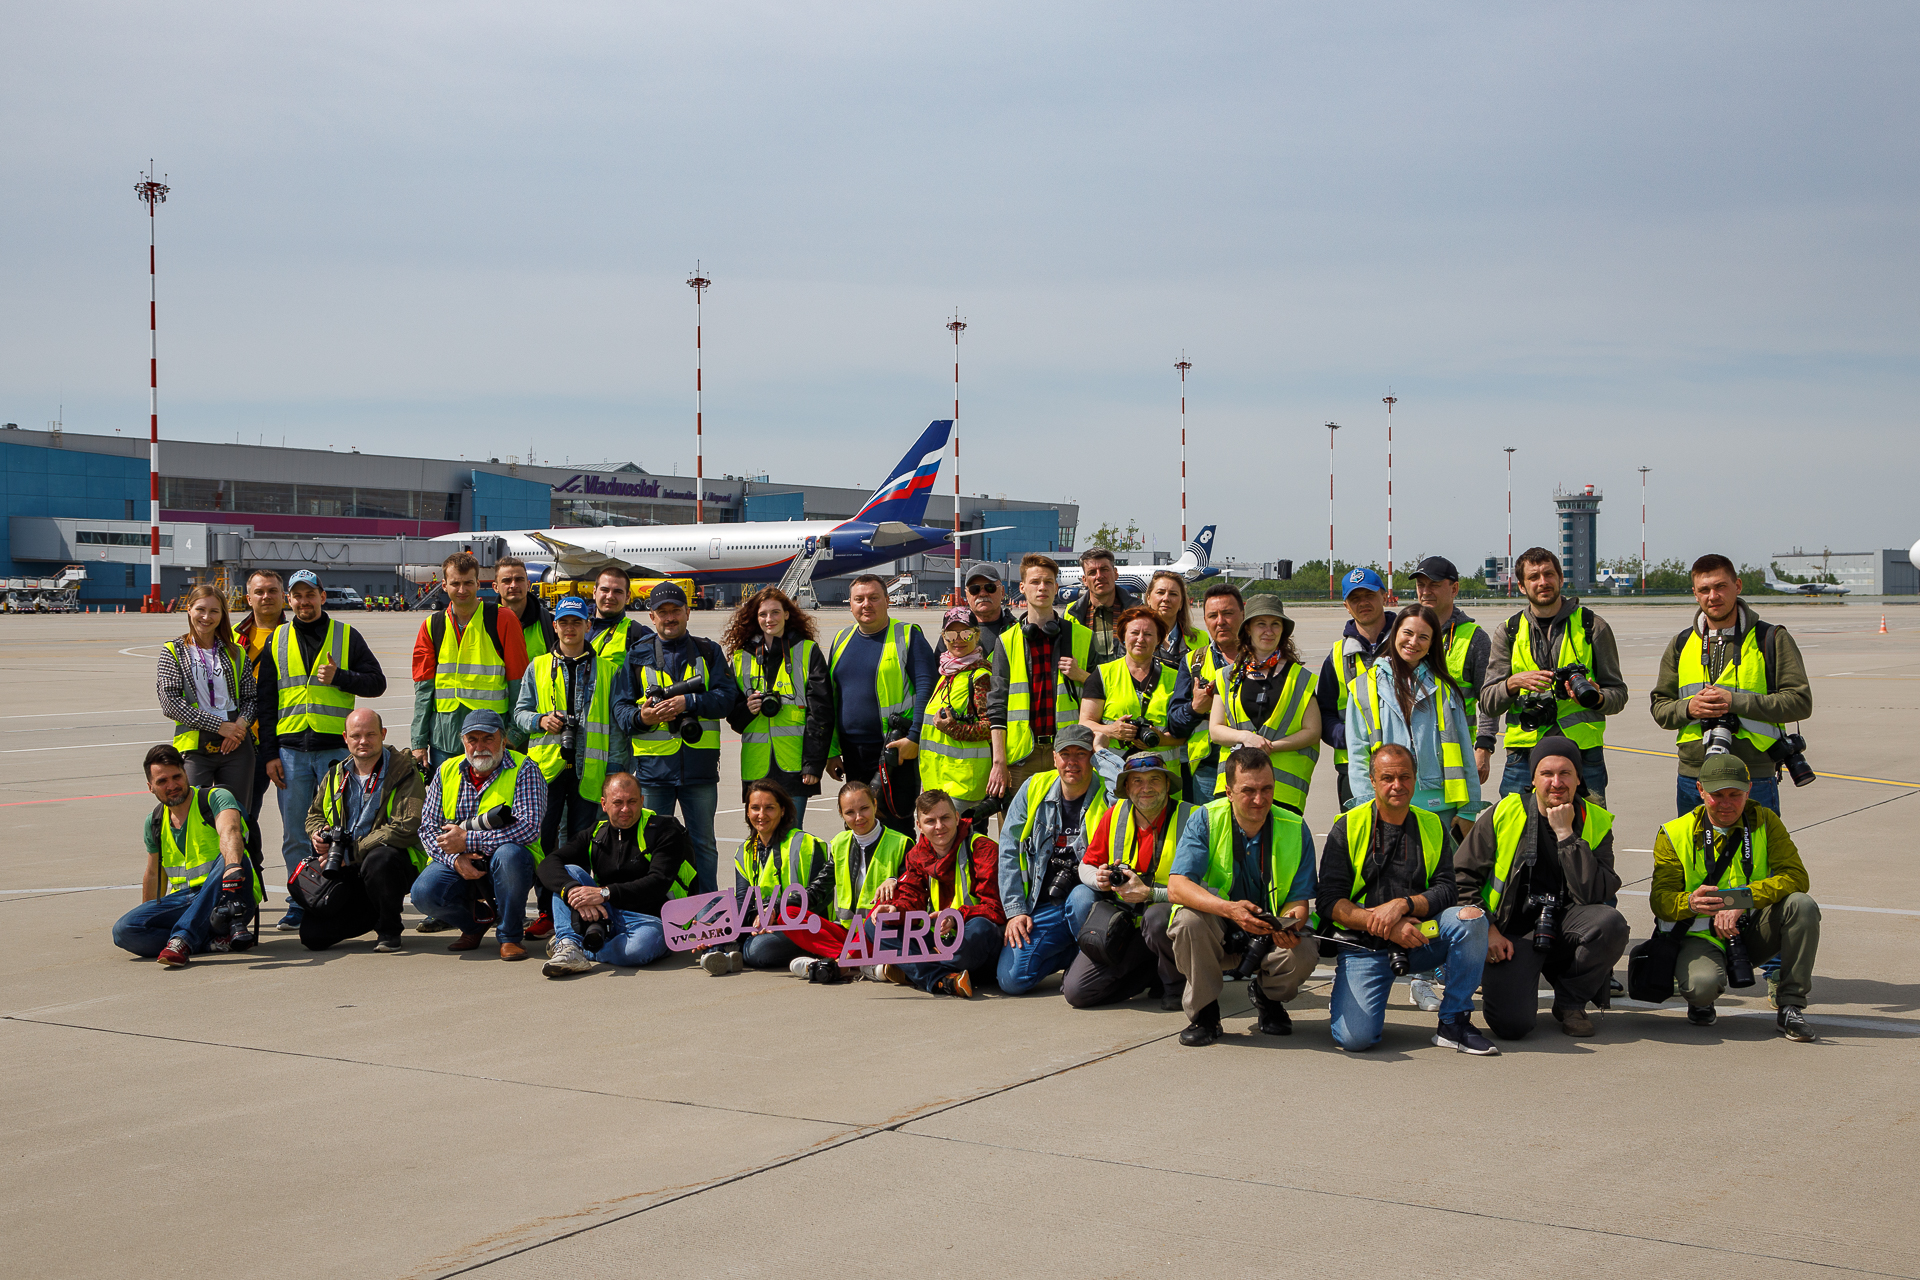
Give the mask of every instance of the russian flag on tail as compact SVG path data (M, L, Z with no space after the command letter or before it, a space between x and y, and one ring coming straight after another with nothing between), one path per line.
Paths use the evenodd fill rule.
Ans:
M952 420L934 420L855 515L854 520L870 523L894 521L916 526L922 521L952 427Z

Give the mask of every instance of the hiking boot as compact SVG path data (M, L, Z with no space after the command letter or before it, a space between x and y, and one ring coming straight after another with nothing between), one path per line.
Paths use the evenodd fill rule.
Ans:
M446 948L450 952L464 952L476 950L481 941L482 936L479 932L469 933L463 932Z
M182 968L189 964L190 955L187 941L184 937L174 936L158 955L157 960L160 965L169 968Z
M1776 1016L1776 1028L1789 1040L1800 1042L1814 1042L1818 1037L1814 1030L1804 1017L1804 1010L1797 1007L1787 1007L1779 1010Z
M559 939L553 949L553 956L543 965L543 974L550 979L555 979L586 972L593 968L594 963L578 944L569 939Z
M1690 1024L1701 1027L1709 1027L1714 1025L1717 1020L1717 1013L1713 1005L1701 1007L1689 1006L1687 1010L1687 1018Z
M1218 1002L1214 1001L1201 1010L1180 1034L1179 1039L1180 1044L1187 1047L1202 1047L1215 1043L1222 1035Z
M1250 980L1249 987L1257 1013L1256 1030L1263 1034L1278 1036L1289 1036L1294 1032L1290 1016L1283 1004L1267 996L1261 989L1256 980Z
M1552 1015L1561 1025L1563 1033L1571 1037L1591 1037L1595 1032L1595 1026L1583 1005L1570 1007L1555 1004L1552 1009Z
M1438 1013L1441 1001L1430 974L1415 974L1410 981L1410 995L1413 1002L1420 1011L1430 1013Z
M548 937L553 931L553 918L550 912L541 912L525 927L524 937L536 939Z
M934 993L970 999L974 994L970 976L966 971L957 971L943 976L934 986Z
M1498 1056L1500 1051L1472 1025L1470 1015L1462 1014L1450 1019L1444 1018L1440 1020L1432 1042L1437 1046L1450 1048L1476 1056Z
M404 944L400 934L377 937L373 950L376 953L395 954L404 952Z

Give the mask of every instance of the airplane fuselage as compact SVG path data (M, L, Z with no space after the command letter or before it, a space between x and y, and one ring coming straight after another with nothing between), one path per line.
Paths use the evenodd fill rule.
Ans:
M815 577L843 576L867 571L913 555L951 549L950 531L926 526L907 526L913 537L874 548L875 525L857 521L792 521L634 527L560 528L538 531L552 539L644 566L649 573L688 578L698 583L766 582L779 579L795 557L803 554L809 540L824 540L827 553L816 562ZM524 530L500 533L511 553L531 563L552 564L554 553Z

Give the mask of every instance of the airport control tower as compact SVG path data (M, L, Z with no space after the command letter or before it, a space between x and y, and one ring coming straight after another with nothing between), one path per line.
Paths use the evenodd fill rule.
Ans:
M1603 495L1593 484L1570 490L1557 487L1554 495L1560 530L1560 555L1569 591L1591 591L1597 579L1597 515Z

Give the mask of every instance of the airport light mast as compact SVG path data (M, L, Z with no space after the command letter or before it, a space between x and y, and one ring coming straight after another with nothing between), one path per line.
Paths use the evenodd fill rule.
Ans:
M1394 590L1393 528L1393 487L1392 422L1391 413L1398 398L1390 394L1382 398L1387 408L1387 560L1385 578L1386 601L1393 604L1397 599Z
M155 232L157 204L164 203L170 189L164 180L158 182L152 178L150 161L149 169L135 188L137 197L148 206L150 237L149 264L150 286L150 579L146 610L157 613L161 609L159 444L157 420L157 277Z
M1643 597L1646 593L1646 567L1647 563L1646 542L1646 477L1651 468L1644 466L1638 468L1642 478L1641 529L1640 572L1640 593Z
M960 337L967 327L956 308L954 316L945 326L953 335L954 347L954 405L952 426L954 502L953 518L954 566L954 593L956 607L965 603L964 584L962 578L962 542L961 538L959 396L960 363L959 359Z
M1507 549L1505 571L1507 596L1513 595L1512 509L1512 458L1516 449L1512 446L1507 446L1503 448L1507 456Z
M1185 390L1186 375L1191 366L1183 351L1181 358L1174 367L1179 371L1181 384L1180 403L1180 469L1181 491L1180 514L1181 541L1183 548L1188 539L1187 507L1187 482L1186 449L1187 437L1185 417L1186 413Z
M1334 435L1339 428L1339 424L1329 421L1325 425L1329 431L1329 517L1328 598L1330 602L1336 598L1335 594L1337 571L1334 553Z
M703 296L705 288L710 287L711 281L702 274L697 259L696 270L686 282L694 290L696 300L696 524L704 523L703 420L703 350L702 346Z

